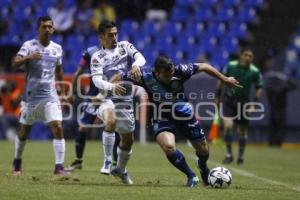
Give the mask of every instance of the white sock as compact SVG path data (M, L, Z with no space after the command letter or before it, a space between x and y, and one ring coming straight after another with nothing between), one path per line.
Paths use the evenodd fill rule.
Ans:
M20 159L21 159L24 149L24 148L26 144L26 140L23 141L22 142L16 134L15 141L15 158Z
M113 145L114 147L115 139L115 134L114 132L112 133L105 131L103 131L102 136L103 149L104 155L105 160L109 160L112 161Z
M130 158L131 154L132 154L132 150L123 150L118 147L117 150L118 157L117 162L116 168L120 171L118 172L125 173L127 163Z
M55 157L55 164L63 164L65 155L65 139L53 139L53 146Z

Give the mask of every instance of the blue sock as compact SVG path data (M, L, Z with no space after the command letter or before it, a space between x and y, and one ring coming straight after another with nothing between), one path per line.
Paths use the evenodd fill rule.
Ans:
M120 136L116 131L115 134L115 142L113 148L113 162L116 163L117 163L118 154L117 153L117 149L119 145L120 141Z
M188 177L192 177L195 176L195 173L191 170L186 161L184 156L180 151L176 149L176 151L167 156L168 160L178 169L188 176Z
M75 145L76 155L77 159L82 159L84 151L86 140L86 132L80 131L79 131L76 136L75 141L76 144Z
M198 166L202 172L210 171L209 170L207 166L207 161L209 157L209 154L205 155L203 155L197 154L198 160Z

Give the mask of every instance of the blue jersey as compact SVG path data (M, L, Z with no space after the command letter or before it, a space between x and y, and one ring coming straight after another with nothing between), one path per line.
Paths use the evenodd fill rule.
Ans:
M93 54L94 53L99 50L99 47L95 46L90 46L92 47L89 47L84 51L80 60L80 64L79 64L81 68L82 68L90 74L91 74L90 67L91 62L91 58ZM86 95L89 96L96 96L99 92L98 88L95 86L91 78L90 79L89 89Z
M161 110L157 110L159 113L162 109L169 110L174 109L176 116L190 116L194 115L192 107L187 98L184 91L184 83L193 75L197 72L198 66L194 64L181 64L176 66L175 67L175 71L173 76L169 85L165 85L158 80L153 72L147 72L143 71L142 81L142 85L146 90L150 97L150 101L156 104L156 108ZM167 113L163 113L162 117L171 117L171 112Z

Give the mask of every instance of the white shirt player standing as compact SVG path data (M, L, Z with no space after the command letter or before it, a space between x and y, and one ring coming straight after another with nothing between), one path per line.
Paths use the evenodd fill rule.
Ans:
M103 120L105 127L103 133L103 141L105 153L107 155L111 155L115 137L114 133L116 129L120 135L120 143L117 151L118 155L117 163L115 168L111 170L111 174L120 177L123 183L128 184L133 184L133 183L126 170L126 166L132 152L131 148L133 143L133 133L135 126L135 121L133 111L133 89L131 85L127 85L116 83L112 83L105 80L111 80L117 74L130 72L133 77L137 79L141 76L140 68L146 62L143 56L133 45L126 41L117 42L117 28L115 22L103 21L98 28L98 32L102 48L93 54L91 60L91 69L92 79L96 87L105 92L107 92L107 96L103 101L97 111L99 118ZM111 156L105 158L104 162L107 163L107 170L109 170L110 172ZM130 66L129 59L135 60Z
M38 121L42 121L48 124L53 135L53 145L55 157L55 165L54 174L62 175L66 175L63 165L65 153L65 142L62 127L62 113L59 98L55 86L55 78L59 81L63 81L62 60L62 47L50 40L50 37L54 31L52 18L46 16L38 18L37 25L39 34L37 39L33 39L25 42L22 46L17 55L13 61L12 66L17 67L25 65L27 73L25 90L23 96L24 100L21 105L21 112L20 119L21 129L15 139L15 154L13 164L13 174L17 176L21 175L22 167L22 155L26 142L27 137L31 130L32 124ZM63 87L61 87L63 95L64 93Z

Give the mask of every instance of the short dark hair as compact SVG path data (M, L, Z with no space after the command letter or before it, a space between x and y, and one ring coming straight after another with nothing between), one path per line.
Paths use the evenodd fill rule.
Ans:
M171 60L172 59L167 58L169 57L164 56L160 56L156 58L154 65L154 67L156 71L163 70L171 70L173 66L173 64Z
M37 28L39 28L41 24L41 22L46 21L52 21L53 24L53 21L50 16L42 16L38 18L37 23Z
M240 52L240 54L244 53L246 51L252 51L250 52L254 53L254 51L252 47L248 46L244 47L243 47Z
M102 34L105 33L105 29L110 28L116 27L116 23L112 21L106 20L102 20L104 21L101 21L98 27L98 34Z

